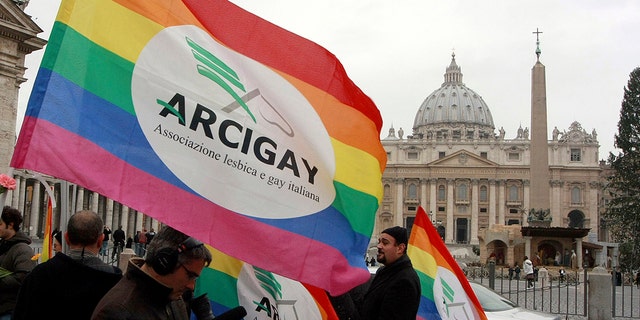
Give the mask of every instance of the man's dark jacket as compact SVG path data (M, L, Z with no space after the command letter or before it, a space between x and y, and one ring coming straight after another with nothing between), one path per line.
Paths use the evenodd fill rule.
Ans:
M419 279L417 274L413 268L410 260L406 254L388 266L381 267L377 272L365 296L360 314L362 320L372 320L376 319L385 320L402 319L411 320L415 320L419 304L421 293L421 288Z
M19 292L17 304L14 310L13 320L28 319L49 319L57 315L65 319L90 319L95 307L100 300L123 276L119 268L103 265L101 271L81 263L62 253L59 253L46 262L38 265L33 270L25 279Z
M34 252L30 246L31 240L27 235L21 232L17 232L14 236L8 239L4 239L0 240L0 267L12 272L11 274L0 278L0 314L6 313L14 309L16 302L16 298L21 285L29 272L36 266L36 262L32 259Z
M176 300L170 300L170 295L172 292L172 288L166 286L156 280L139 268L144 264L144 259L140 258L132 258L129 262L125 276L106 294L96 307L91 319L119 319L142 320L152 319L157 320L188 320L189 318L187 307L182 299Z

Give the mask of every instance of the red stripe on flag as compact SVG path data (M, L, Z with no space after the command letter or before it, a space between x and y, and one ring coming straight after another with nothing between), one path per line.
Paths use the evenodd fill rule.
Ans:
M379 111L371 99L358 88L347 75L345 70L341 63L332 53L315 43L269 22L245 10L226 0L213 0L209 1L193 0L182 0L199 21L211 34L225 45L241 53L266 65L291 75L323 90L335 97L340 101L358 110L373 121L379 133L382 126L382 119Z

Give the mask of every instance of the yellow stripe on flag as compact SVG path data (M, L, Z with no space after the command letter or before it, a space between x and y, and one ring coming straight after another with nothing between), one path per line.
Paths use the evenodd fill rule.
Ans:
M208 245L206 245L212 255L212 264L208 267L215 269L220 272L224 273L234 278L238 278L242 268L244 262L227 255L220 251Z
M379 162L371 155L359 149L352 147L332 138L331 142L335 152L335 156L337 160L336 165L335 181L340 182L354 189L374 196L380 201L382 197L382 186L381 182L382 174L379 170Z
M149 40L165 27L120 5L113 1L95 0L84 0L82 1L64 1L56 20L66 24L89 39L108 50L132 62L136 61L140 53ZM86 19L89 15L92 19Z

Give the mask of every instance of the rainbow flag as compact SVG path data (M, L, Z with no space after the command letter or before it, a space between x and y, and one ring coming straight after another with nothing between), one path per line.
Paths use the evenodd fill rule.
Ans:
M464 274L457 263L453 258L422 207L419 206L411 232L407 251L412 263L420 278L422 294L418 311L417 319L487 319L485 314L477 298Z
M272 273L243 262L227 255L213 248L208 247L212 253L213 259L211 265L203 270L197 281L194 297L206 293L211 303L215 317L237 306L243 306L247 311L246 319L262 320L281 319L330 320L339 319L325 291L320 288L298 282Z
M73 182L138 210L246 262L287 277L324 288L334 294L343 293L370 278L362 258L370 238L382 192L380 180L387 158L380 142L381 116L374 103L351 81L335 56L316 44L280 28L224 0L153 0L63 0L31 95L11 166L30 169Z
M51 258L53 254L52 249L53 249L52 226L53 205L51 197L48 197L47 206L47 210L44 233L44 237L42 249L42 253L40 257L40 263L45 262Z

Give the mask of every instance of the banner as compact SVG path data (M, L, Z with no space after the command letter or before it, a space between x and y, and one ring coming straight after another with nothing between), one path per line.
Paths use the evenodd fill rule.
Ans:
M316 287L304 284L272 273L250 265L224 254L216 249L208 247L212 253L213 259L211 265L203 270L197 282L194 296L199 296L206 293L211 303L214 316L219 315L237 306L242 306L248 311L245 319L264 320L276 319L337 320L338 318L325 291Z
M426 214L423 208L419 206L411 232L407 252L420 279L422 292L417 319L487 319L482 308L465 275L450 253Z
M152 1L118 0L63 0L31 95L11 165L15 168L31 169L78 184L146 214L246 262L284 276L324 288L336 296L369 279L362 257L370 238L382 192L381 177L387 157L378 137L382 123L377 106L351 81L335 56L316 44L269 23L227 1L172 0Z

